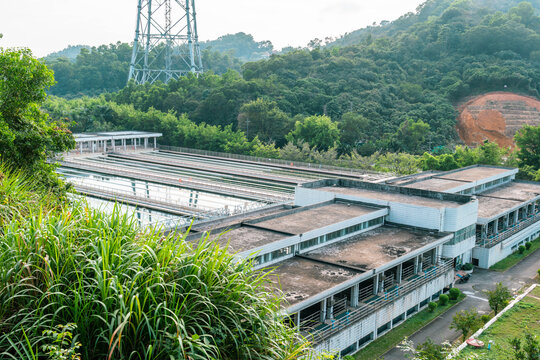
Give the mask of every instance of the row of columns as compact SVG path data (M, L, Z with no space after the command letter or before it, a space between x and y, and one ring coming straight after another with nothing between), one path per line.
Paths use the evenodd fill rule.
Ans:
M111 142L111 146L113 151L117 150L116 149L116 139L109 140L103 140L84 142L79 142L79 151L82 155L84 148L84 144L89 144L88 147L94 154L98 149L102 148L104 153L106 152L109 141ZM148 148L149 144L149 138L140 139L136 138L131 139L120 139L120 146L125 150L127 150L127 146L128 140L131 140L131 144L135 149L143 143L144 149ZM154 148L157 148L157 138L154 136L153 141Z
M334 309L335 299L333 295L320 301L320 319L321 324L327 320L334 320ZM373 295L376 295L384 291L385 277L383 272L379 272L373 278ZM352 307L357 307L359 304L360 283L357 283L350 288L351 298L349 304ZM423 258L424 254L414 257L414 274L417 274L423 271L423 263L421 259ZM401 263L396 266L396 283L399 284L403 281L403 263ZM433 259L437 259L442 250L442 245L433 250L432 264L436 264ZM301 319L300 310L296 316L296 326L300 328Z
M526 219L531 215L536 215L539 210L539 206L538 202L533 202L513 211L502 216L492 221L487 224L482 225L481 234L483 239L491 235L495 235L502 231L504 231L510 227L518 223L518 221Z

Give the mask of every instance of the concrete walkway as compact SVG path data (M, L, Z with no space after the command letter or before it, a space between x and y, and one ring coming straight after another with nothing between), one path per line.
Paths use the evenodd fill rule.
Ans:
M475 307L481 315L490 312L489 304L483 290L493 290L497 283L501 282L513 292L518 290L526 284L531 283L537 274L537 270L540 269L540 248L534 252L515 266L505 272L498 272L481 269L475 269L468 283L455 285L467 295L464 300L445 313L440 316L428 325L409 338L416 344L423 343L429 338L434 342L439 344L445 341L453 341L459 337L459 333L449 328L453 317L457 312ZM404 353L395 347L384 355L384 360L401 360L406 358Z

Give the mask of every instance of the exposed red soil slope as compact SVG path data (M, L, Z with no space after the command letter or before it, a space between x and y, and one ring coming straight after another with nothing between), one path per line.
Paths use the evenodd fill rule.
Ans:
M540 102L534 98L520 95L508 92L493 92L482 95L473 98L459 106L459 114L457 126L457 130L460 137L467 145L473 146L481 143L485 140L495 142L501 146L506 147L514 147L513 137L520 128L525 125L532 125L536 126L540 125Z

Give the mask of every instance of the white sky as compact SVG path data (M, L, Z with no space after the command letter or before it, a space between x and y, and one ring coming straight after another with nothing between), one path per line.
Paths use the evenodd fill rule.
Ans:
M277 50L286 46L305 46L311 39L329 36L337 37L343 33L352 31L382 20L393 20L414 9L425 0L259 0L196 0L199 40L211 40L225 34L240 32L251 33L257 41L271 40ZM4 36L0 41L0 47L30 47L38 58L54 51L61 50L69 45L98 45L118 42L131 42L134 36L137 0L0 0L0 31Z

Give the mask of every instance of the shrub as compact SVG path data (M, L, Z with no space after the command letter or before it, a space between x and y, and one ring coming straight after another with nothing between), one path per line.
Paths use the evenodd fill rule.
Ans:
M442 294L440 295L439 296L439 304L442 306L446 306L448 303L449 299L448 295Z
M471 263L467 263L463 265L462 268L464 270L468 271L473 270L473 265Z
M439 305L435 302L431 302L428 304L428 308L429 312L433 312L437 307Z
M519 254L523 254L525 252L526 248L525 246L521 245L520 245L518 249L519 253Z
M461 292L458 288L451 288L449 291L449 297L451 300L455 300L460 296Z
M269 275L254 270L252 262L238 261L225 249L205 238L193 245L174 234L167 236L155 229L139 230L136 219L122 214L117 206L109 216L81 205L62 208L48 214L39 213L20 220L15 219L0 226L0 338L0 355L39 352L33 359L44 359L46 355L39 350L46 346L48 351L62 350L62 344L51 343L51 336L64 332L57 325L68 324L73 340L83 345L74 349L84 360L111 359L167 359L171 358L208 359L286 359L295 354L301 358L308 350L294 329L288 328L276 314L280 310L279 299L266 292Z
M532 246L531 242L527 241L525 244L526 249L529 250L531 247Z
M537 271L539 278L540 276L540 269L538 269Z
M483 324L485 324L491 319L490 315L486 314L485 314L481 316L481 320Z

